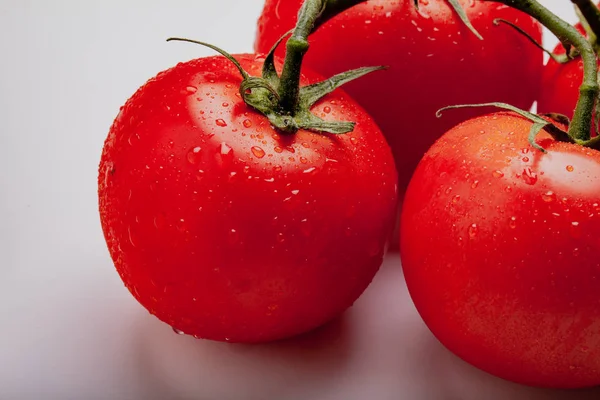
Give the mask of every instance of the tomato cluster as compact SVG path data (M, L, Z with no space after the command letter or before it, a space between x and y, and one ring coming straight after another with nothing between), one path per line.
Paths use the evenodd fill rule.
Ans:
M419 314L437 338L459 357L499 377L530 385L571 388L600 385L600 223L600 147L593 135L592 107L599 90L589 77L593 47L572 27L557 22L534 0L487 1L409 0L267 0L258 24L254 54L230 55L212 45L221 55L181 63L149 80L123 105L105 141L99 172L100 217L110 254L125 285L145 308L179 332L206 339L249 343L275 340L296 335L326 323L352 305L370 283L381 264L401 205L400 252L406 283ZM544 66L541 52L531 41L541 42L541 20L563 40L556 57ZM514 111L493 112L479 106L446 111L442 119L435 112L446 106L490 102ZM581 12L589 24L577 28L594 41L593 4ZM364 76L377 68L342 71L367 65L388 65L389 70ZM529 109L536 99L543 117L518 109ZM275 45L296 25L286 47ZM337 87L348 82L346 93Z

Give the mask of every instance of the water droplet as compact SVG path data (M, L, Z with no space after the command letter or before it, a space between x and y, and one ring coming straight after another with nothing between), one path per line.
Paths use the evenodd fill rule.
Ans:
M228 236L229 244L234 244L238 242L239 240L239 233L235 230L237 229L231 229Z
M300 157L300 159L299 159L301 163L306 164L308 160L307 159L306 157Z
M568 165L567 164L566 169L568 172L572 172L574 171L574 167L572 165Z
M386 18L390 18L392 16L392 12L386 12L385 14Z
M282 153L283 151L283 149L281 147L277 146L275 146L274 149L275 152L278 153Z
M329 114L331 111L331 107L327 106L326 105L323 109L323 112L327 114Z
M280 233L282 232L278 233L277 237L277 241L280 243L286 242L285 241L285 237L284 233Z
M477 188L479 184L479 182L480 181L476 180L472 183L471 188L473 189Z
M503 172L499 170L496 170L492 172L493 177L497 178L501 178L504 177L504 173Z
M472 239L476 237L478 233L478 228L477 224L473 223L469 228L468 231L469 237Z
M153 220L153 223L156 229L160 229L164 227L165 223L165 217L163 214L159 214L155 216Z
M222 105L222 107L228 107L229 105L229 103L227 102L223 102Z
M455 195L452 200L453 203L456 204L460 201L461 196L459 195Z
M178 329L174 327L172 327L173 332L179 335L181 335L186 334L183 331Z
M243 122L243 126L246 128L248 128L252 127L252 123L249 119L245 119Z
M293 190L290 192L294 195L297 195L299 192L299 190Z
M509 221L509 226L511 229L515 229L517 225L516 224L516 217L514 216L512 216Z
M574 248L573 251L573 256L578 257L580 253L580 252L579 248Z
M541 195L543 201L548 203L553 202L556 200L556 194L552 191L547 191Z
M218 126L223 127L227 126L227 124L225 120L221 119L217 119L215 122Z
M311 235L311 233L310 224L309 224L307 219L302 219L300 222L300 230L303 235L307 237Z
M316 167L311 167L309 168L304 170L303 173L308 174L312 173L316 171Z
M128 237L130 244L134 247L136 247L136 245L133 239L133 235L131 230L131 226L129 227L128 228Z
M509 193L512 192L512 186L506 186L505 191L505 192Z
M274 166L273 169L275 172L280 172L282 169L282 167L278 165L276 166Z
M200 162L201 160L201 147L197 146L192 149L188 152L187 157L188 162L192 164L196 164Z
M354 137L350 137L350 142L354 145L356 146L358 142L357 138Z
M265 156L265 152L262 148L257 146L253 146L251 149L251 151L255 157L259 158L263 158Z
M570 229L570 233L572 237L577 238L581 237L581 230L579 222L573 221L571 224Z
M529 162L530 161L529 157L523 157L522 160L524 162Z
M195 94L197 91L197 87L193 86L189 85L191 86L187 86L185 90L188 95Z
M445 191L445 195L446 193L447 195L451 193L452 189L452 187L448 187Z
M537 174L531 170L532 169L528 167L523 170L523 171L522 175L521 175L524 182L529 185L533 185L537 182L538 178Z

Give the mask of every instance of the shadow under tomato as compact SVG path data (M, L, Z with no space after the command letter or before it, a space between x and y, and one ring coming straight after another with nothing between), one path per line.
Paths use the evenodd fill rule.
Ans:
M306 383L310 384L309 391L317 394L339 373L343 371L347 360L350 339L347 317L343 316L307 334L288 339L264 344L235 344L216 342L177 335L167 326L155 319L146 317L140 320L137 328L142 339L137 344L138 362L148 381L169 398L184 399L245 399L284 398L290 392L307 392Z

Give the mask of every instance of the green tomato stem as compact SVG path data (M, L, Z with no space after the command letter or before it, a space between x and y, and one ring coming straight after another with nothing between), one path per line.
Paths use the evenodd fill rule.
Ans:
M571 0L572 2L577 8L584 19L587 26L591 32L590 33L595 37L590 37L590 41L595 42L600 35L600 11L592 0Z
M305 0L300 10L296 26L286 44L286 55L283 68L278 92L280 99L279 105L282 110L292 115L296 113L299 99L301 66L304 56L309 49L308 37L315 29L336 15L355 5L367 1L365 0Z
M597 59L592 44L571 25L554 14L535 0L492 0L509 6L529 14L552 32L561 42L575 47L579 52L582 58L584 66L584 77L580 89L580 94L568 132L573 139L580 141L590 140L591 135L592 117L595 104L600 88L597 81L598 71Z

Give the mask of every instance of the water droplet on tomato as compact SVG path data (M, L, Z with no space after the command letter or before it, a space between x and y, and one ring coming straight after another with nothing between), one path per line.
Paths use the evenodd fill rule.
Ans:
M217 119L215 122L217 126L223 127L227 126L227 124L225 120L221 119Z
M316 171L316 167L311 167L309 168L304 170L303 173L308 174L314 173Z
M580 238L581 236L581 230L579 222L573 221L571 224L570 229L570 233L573 238Z
M522 161L526 163L530 161L529 157L524 157L523 156Z
M293 190L290 192L294 195L297 195L299 192L299 190Z
M517 225L516 222L516 217L514 216L512 216L509 221L509 226L511 229L515 229Z
M153 223L156 229L160 229L164 227L165 223L165 217L163 214L159 214L155 216L153 220Z
M249 119L245 119L243 122L243 126L246 128L248 128L252 127L252 123Z
M476 180L472 183L471 188L473 189L477 188L479 184L479 182L480 181Z
M512 186L506 186L505 188L505 192L509 193L512 192Z
M452 189L452 187L448 187L445 191L445 195L446 193L447 195L451 193Z
M496 170L492 172L493 177L497 178L501 178L504 177L504 173L503 172L499 170Z
M460 195L455 195L452 200L453 203L456 204L460 201L461 197Z
M299 159L302 164L306 164L308 161L306 157L300 157L300 159Z
M538 178L537 174L528 167L523 170L523 171L522 175L521 175L524 182L529 185L533 185L537 182Z
M188 152L187 157L188 162L192 164L196 164L200 162L201 160L201 147L198 146L193 148Z
M134 241L132 232L131 227L128 227L128 237L130 244L134 247L136 247L136 245Z
M239 235L236 229L230 229L228 237L229 243L230 244L234 244L238 242L239 240Z
M556 194L552 191L547 191L541 195L543 201L548 203L553 202L556 200Z
M277 237L277 241L280 243L286 242L285 241L285 237L284 233L280 233L282 232L278 233Z
M469 225L468 233L470 238L472 239L476 237L478 233L478 228L477 224L473 223L470 227Z
M280 172L282 169L282 167L278 165L276 166L274 166L273 169L275 172Z
M566 169L568 172L572 172L574 171L574 167L572 165L568 165L567 164Z
M178 329L174 327L172 327L173 332L179 335L184 335L185 333L183 331Z
M354 137L350 137L350 142L354 145L356 146L358 142L357 138Z
M255 157L259 158L263 158L265 156L265 152L262 148L257 146L253 146L251 149L251 151Z
M326 105L323 109L323 112L327 114L329 114L331 111L331 107L327 106Z
M197 87L193 86L190 85L185 88L185 92L189 95L194 94L197 92Z
M300 230L303 235L307 237L311 235L311 229L307 219L302 219L300 222Z

